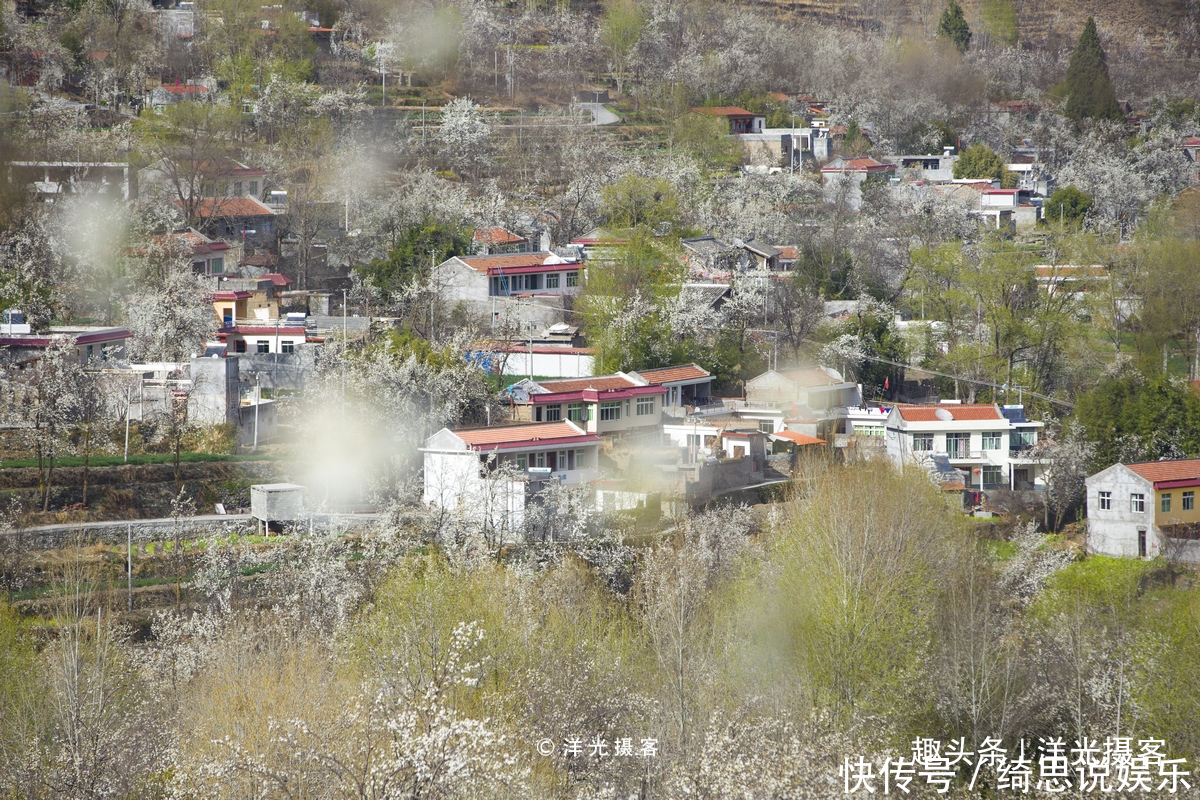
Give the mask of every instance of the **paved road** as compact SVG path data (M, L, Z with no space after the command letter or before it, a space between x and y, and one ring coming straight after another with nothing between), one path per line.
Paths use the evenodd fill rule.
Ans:
M81 530L103 532L117 532L125 530L127 526L132 526L136 533L144 533L152 530L173 528L175 521L172 517L107 521L92 521L38 526L24 529L20 533L27 535L70 534ZM248 522L253 518L248 514L227 514L225 515L198 515L188 518L187 523L191 525L199 525ZM359 514L322 514L314 515L314 521L322 523L337 520L353 523L357 521L372 521L378 518L379 514L367 513Z
M597 126L614 124L620 121L620 117L608 109L602 103L580 103L581 106L592 113L594 120L592 124Z

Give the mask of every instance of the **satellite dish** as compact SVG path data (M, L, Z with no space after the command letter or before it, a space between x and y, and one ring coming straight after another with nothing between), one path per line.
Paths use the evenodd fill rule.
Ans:
M942 421L952 421L953 417L952 413L946 409L942 408L937 408L934 413L938 419Z

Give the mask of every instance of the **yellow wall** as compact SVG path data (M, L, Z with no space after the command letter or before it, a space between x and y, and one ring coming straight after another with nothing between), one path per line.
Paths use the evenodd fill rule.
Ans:
M1189 523L1200 523L1200 483L1196 486L1193 486L1156 491L1154 497L1155 526ZM1187 511L1183 510L1183 492L1194 492L1193 508ZM1171 495L1171 508L1169 512L1162 512L1162 501L1163 495Z

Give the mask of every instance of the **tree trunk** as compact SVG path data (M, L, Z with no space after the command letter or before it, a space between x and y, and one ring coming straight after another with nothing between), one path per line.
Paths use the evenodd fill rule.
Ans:
M88 503L88 485L90 454L90 425L85 429L83 451L84 458L82 488L82 502L86 511Z
M49 492L52 486L52 479L54 464L54 457L52 453L49 456L47 472L43 497L43 513L48 511Z

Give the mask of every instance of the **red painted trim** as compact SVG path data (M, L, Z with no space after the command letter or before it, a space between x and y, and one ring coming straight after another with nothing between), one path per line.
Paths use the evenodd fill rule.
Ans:
M599 392L585 389L581 391L531 395L530 400L535 405L540 405L575 401L596 402L604 402L648 395L666 395L666 388L662 386L636 386L627 388Z
M477 452L486 452L497 450L525 449L529 448L550 450L557 449L558 445L586 443L587 444L599 444L602 440L598 435L589 434L578 436L532 440L526 440L505 443L478 445L470 445L471 450Z
M1163 489L1200 487L1200 477L1196 478L1154 482L1152 487L1156 490Z

